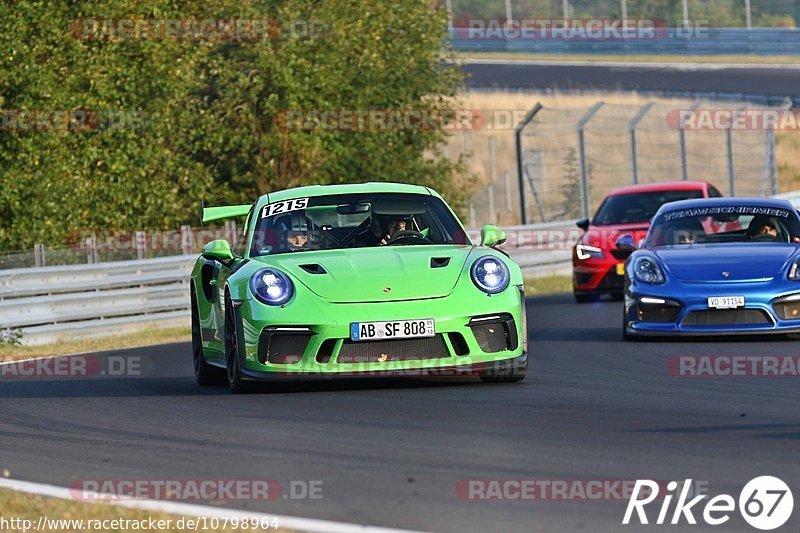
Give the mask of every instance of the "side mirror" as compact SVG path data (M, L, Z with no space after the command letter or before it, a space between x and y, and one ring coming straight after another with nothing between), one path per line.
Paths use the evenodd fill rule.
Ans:
M481 230L481 246L493 247L505 243L507 239L507 235L501 228L491 225L484 225Z
M629 234L625 234L620 236L617 240L615 244L618 250L628 251L633 252L636 248L635 242L633 236Z
M588 231L588 230L590 223L590 219L588 218L583 218L576 221L577 228L578 227L584 231Z
M210 242L203 247L202 256L207 259L214 260L224 263L231 261L234 257L231 250L230 245L225 239L218 239Z

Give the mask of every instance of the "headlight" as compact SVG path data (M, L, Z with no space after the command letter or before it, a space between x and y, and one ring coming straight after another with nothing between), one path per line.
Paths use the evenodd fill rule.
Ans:
M510 279L510 274L508 268L500 259L493 256L485 256L476 260L471 267L471 277L473 282L479 289L488 294L496 294L501 292L508 287Z
M796 260L791 266L788 273L788 279L792 281L800 281L800 260Z
M640 281L651 284L659 284L664 283L665 277L662 270L654 260L646 257L642 257L637 259L634 264L634 276Z
M250 281L250 289L254 296L261 302L266 304L275 306L282 305L288 301L293 295L294 289L292 282L284 273L276 269L266 268L258 271L253 275Z
M576 245L576 251L578 259L585 260L591 258L603 258L604 254L601 248L593 246L581 244Z

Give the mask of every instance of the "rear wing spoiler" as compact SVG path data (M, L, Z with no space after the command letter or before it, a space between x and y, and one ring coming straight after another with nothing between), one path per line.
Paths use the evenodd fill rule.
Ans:
M231 218L235 218L247 215L252 207L252 204L230 206L206 207L201 204L202 212L202 222L204 223L212 221Z

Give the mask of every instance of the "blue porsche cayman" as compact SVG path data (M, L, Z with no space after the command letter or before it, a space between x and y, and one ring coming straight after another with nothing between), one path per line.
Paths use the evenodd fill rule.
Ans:
M622 235L617 242L618 248L634 250L625 265L625 283L623 332L626 339L641 335L701 335L783 333L800 332L800 217L792 205L786 201L762 198L716 198L680 201L666 204L656 213L644 242L636 248L631 235Z

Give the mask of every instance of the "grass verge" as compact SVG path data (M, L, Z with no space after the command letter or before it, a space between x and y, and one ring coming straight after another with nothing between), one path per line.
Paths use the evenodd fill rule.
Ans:
M0 531L35 531L42 521L40 531L67 533L91 531L125 532L148 530L155 520L159 532L173 532L194 531L194 523L200 524L197 530L209 532L268 531L267 529L211 527L212 523L210 518L205 518L208 528L204 528L202 518L186 517L151 511L133 509L102 503L87 503L36 496L0 488ZM195 521L191 526L189 520ZM268 529L274 532L279 529Z
M572 280L571 276L561 275L556 276L536 277L524 277L525 287L525 295L529 297L532 296L542 296L555 294L572 293Z
M20 346L5 344L0 344L0 361L8 361L31 358L110 350L179 342L187 342L191 340L190 327L176 327L174 328L149 328L137 333L114 336L59 341L54 343L38 346Z

